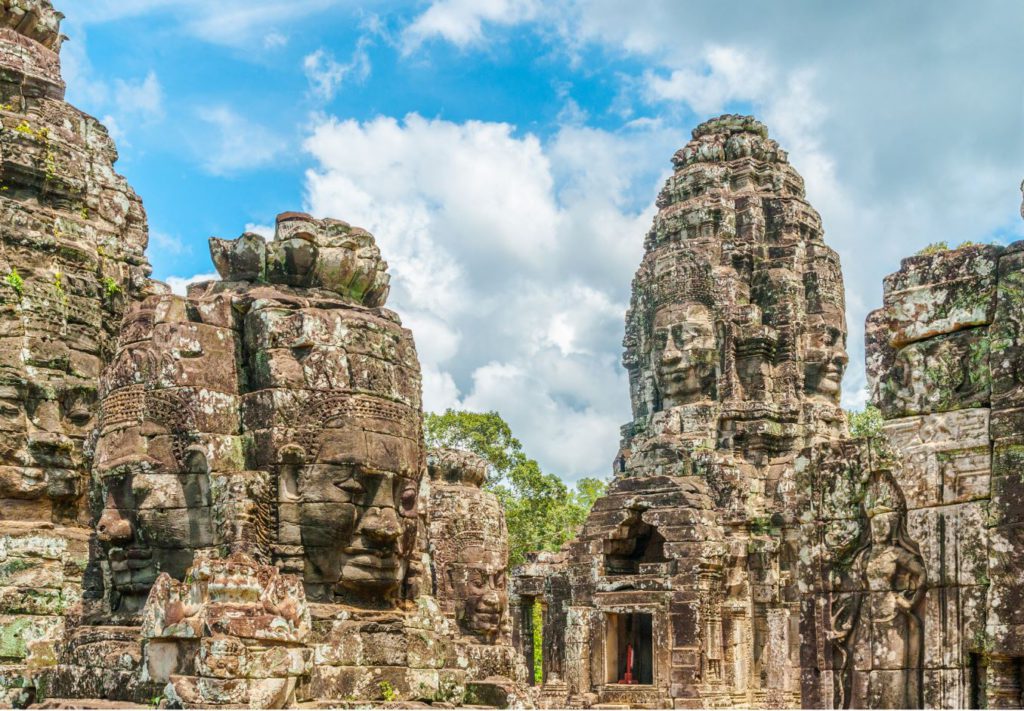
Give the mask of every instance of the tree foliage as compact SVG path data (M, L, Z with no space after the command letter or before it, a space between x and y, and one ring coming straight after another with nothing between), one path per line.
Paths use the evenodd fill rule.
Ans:
M884 419L880 410L874 406L868 405L863 411L846 411L846 415L852 437L874 437L880 434L881 432Z
M449 409L440 414L425 413L425 434L427 447L448 447L469 450L486 459L492 467L484 488L496 494L504 509L509 530L511 567L524 562L526 553L538 550L556 550L574 535L583 523L593 503L605 490L605 482L594 478L582 478L572 490L556 475L543 472L538 463L527 456L508 425L497 412L479 413Z

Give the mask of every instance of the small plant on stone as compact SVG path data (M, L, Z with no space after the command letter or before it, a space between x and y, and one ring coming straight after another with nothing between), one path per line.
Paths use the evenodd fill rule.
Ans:
M54 273L54 288L62 302L62 303L66 304L68 299L63 280L63 273L59 270Z
M104 293L109 300L113 298L122 292L122 289L112 277L107 276L102 278L102 284Z
M379 690L384 701L388 702L393 701L397 698L397 694L390 682L385 680L380 682L379 683Z
M22 299L24 291L24 282L17 269L12 267L10 273L4 278L4 282L14 290L17 295L19 301Z
M949 251L949 247L948 243L944 241L931 243L917 252L915 256L925 256L937 254L943 252Z

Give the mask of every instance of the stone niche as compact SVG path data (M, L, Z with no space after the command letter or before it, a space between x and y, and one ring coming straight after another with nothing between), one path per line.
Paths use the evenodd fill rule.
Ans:
M65 102L60 70L61 16L46 0L10 0L0 8L0 238L0 556L0 706L34 702L38 675L56 662L58 643L83 596L82 578L89 559L90 519L87 501L90 468L88 438L95 424L100 373L112 354L121 317L142 292L150 269L144 255L148 227L140 199L113 167L118 154L104 126Z

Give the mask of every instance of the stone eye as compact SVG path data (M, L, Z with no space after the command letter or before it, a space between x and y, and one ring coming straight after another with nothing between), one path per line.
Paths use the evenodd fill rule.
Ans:
M347 495L350 500L364 493L365 489L355 478L349 477L342 480L334 482L334 486Z
M417 501L417 491L413 488L407 488L402 492L400 500L402 513L406 515L412 515L415 513Z

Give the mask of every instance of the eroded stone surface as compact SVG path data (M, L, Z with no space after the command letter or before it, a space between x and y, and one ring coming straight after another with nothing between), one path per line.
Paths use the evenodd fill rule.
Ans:
M144 288L149 267L143 254L147 241L146 219L140 200L112 166L118 155L106 130L99 122L64 102L64 84L60 75L61 16L47 0L8 0L0 9L0 239L3 243L0 281L0 664L0 703L30 703L34 693L34 674L55 661L55 643L66 628L65 617L82 599L82 575L88 559L89 513L85 502L90 464L86 440L95 423L99 373L112 354L121 316Z
M904 460L903 488L907 495L909 529L918 537L928 572L924 703L930 706L965 706L983 701L991 707L1020 707L1024 645L1021 590L1024 582L1018 561L1023 549L1019 501L1024 500L1024 460L1019 456L1024 434L1024 420L1020 416L1020 321L1024 308L1019 287L1024 271L1021 242L1005 247L978 245L903 260L900 271L886 278L883 307L869 316L867 337L869 386L873 400L886 417L884 432Z

